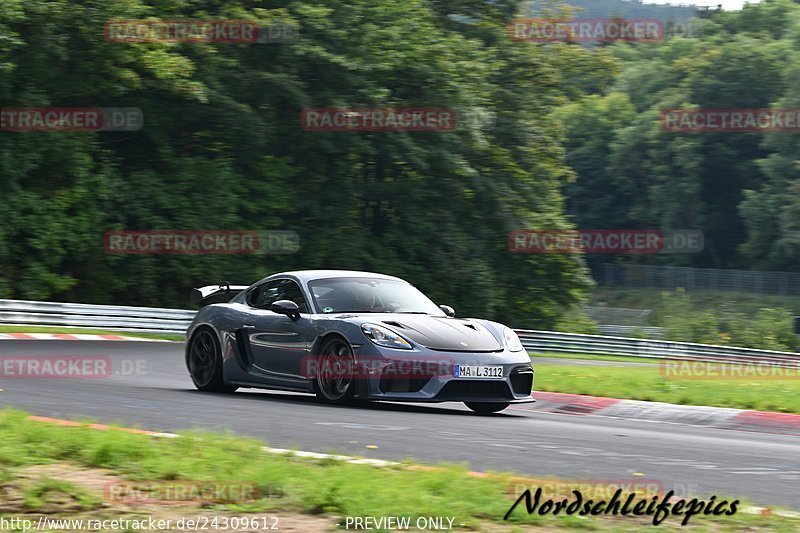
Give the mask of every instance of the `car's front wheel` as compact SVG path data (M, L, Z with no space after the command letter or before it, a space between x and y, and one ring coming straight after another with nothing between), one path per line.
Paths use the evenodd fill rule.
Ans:
M330 403L347 403L354 399L355 391L355 359L350 344L340 337L332 337L324 341L320 349L318 360L319 361L316 379L317 396L320 400Z
M478 402L465 402L466 406L473 411L480 414L489 414L498 412L503 410L508 407L511 403L503 402L498 403Z
M203 328L196 332L192 338L187 356L187 365L192 381L198 390L210 392L234 392L238 386L224 384L222 373L222 357L218 339L211 330Z

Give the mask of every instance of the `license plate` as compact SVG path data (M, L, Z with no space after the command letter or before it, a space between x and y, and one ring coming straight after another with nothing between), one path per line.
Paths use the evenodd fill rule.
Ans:
M481 366L455 365L454 370L454 377L459 378L499 379L503 378L503 366Z

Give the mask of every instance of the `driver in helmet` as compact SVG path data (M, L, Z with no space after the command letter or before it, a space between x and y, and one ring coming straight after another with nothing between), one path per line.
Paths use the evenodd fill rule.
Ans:
M353 294L355 305L355 311L371 311L378 307L378 303L375 288L368 285L360 285L354 289Z

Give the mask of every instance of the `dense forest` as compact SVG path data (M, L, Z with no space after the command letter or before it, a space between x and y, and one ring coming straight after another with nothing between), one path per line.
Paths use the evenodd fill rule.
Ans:
M508 22L523 13L528 3L515 0L358 0L241 2L233 0L4 0L0 9L0 105L4 107L135 107L143 110L144 128L133 132L0 132L0 297L185 307L189 287L226 280L243 284L284 269L337 268L374 270L407 278L439 302L453 305L461 316L480 314L518 326L553 327L579 303L592 282L586 259L577 255L508 253L508 233L517 228L633 228L700 229L706 234L706 251L695 255L616 259L702 266L800 270L800 135L788 133L678 134L660 128L661 109L699 107L800 107L800 5L790 0L766 1L738 12L719 12L702 21L702 36L669 37L658 43L571 44L511 42ZM298 252L279 255L122 255L105 253L102 236L110 230L291 230L300 236ZM107 20L237 18L298 27L296 42L266 44L110 42L103 35ZM470 122L449 132L305 132L298 120L303 109L312 108L448 108L492 120Z
M702 38L672 38L657 46L616 46L613 51L618 72L610 86L562 107L555 112L567 128L567 162L579 177L567 190L568 210L580 227L630 227L693 228L704 231L706 250L696 255L650 257L646 260L690 266L800 271L800 136L798 132L682 134L663 130L660 118L663 109L696 109L759 108L800 109L800 6L787 0L752 5L739 12L717 13L702 22Z

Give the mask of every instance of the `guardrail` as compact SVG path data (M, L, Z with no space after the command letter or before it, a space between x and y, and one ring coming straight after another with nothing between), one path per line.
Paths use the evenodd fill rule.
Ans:
M704 361L770 361L795 366L800 364L800 353L773 351L615 336L590 335L531 330L516 330L523 345L529 351L538 353L615 355L635 357L685 359ZM20 300L0 300L0 324L13 325L62 326L133 332L180 334L185 332L196 312L191 310L26 301Z
M663 336L664 328L649 326L635 326L608 324L599 324L597 327L601 334L615 336L646 337L650 338L652 337L659 338Z
M578 334L531 330L516 330L523 345L528 351L537 353L614 355L621 356L666 359L683 359L699 361L707 361L766 362L783 364L794 367L800 366L800 353L752 349L746 348L623 337Z
M196 312L191 310L82 304L27 301L21 300L0 300L0 324L11 325L62 326L74 327L94 328L117 331L151 333L181 334L185 332Z

